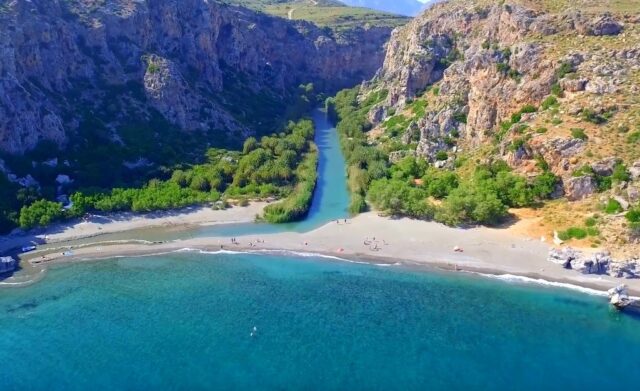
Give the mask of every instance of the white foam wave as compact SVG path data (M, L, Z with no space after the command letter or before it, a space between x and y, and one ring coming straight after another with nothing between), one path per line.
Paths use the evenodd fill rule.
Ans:
M530 284L562 288L576 291L595 296L607 296L607 292L590 288L588 288L577 285L566 283L549 281L547 280L509 274L502 274L498 275L492 274L469 272L469 273L478 275L507 282Z
M173 251L176 252L196 252L202 254L208 254L212 255L223 254L231 255L238 254L254 254L258 255L263 254L267 255L271 254L305 258L318 258L329 259L338 261L358 264L371 265L383 267L398 266L402 264L398 262L392 264L386 263L379 263L356 260L329 255L320 253L295 251L291 250L267 249L245 250L241 251L223 250L225 249L220 250L210 251L186 247Z

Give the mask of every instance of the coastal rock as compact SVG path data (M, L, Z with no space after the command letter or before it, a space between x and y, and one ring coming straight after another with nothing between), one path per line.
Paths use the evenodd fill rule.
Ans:
M18 263L14 258L10 257L0 257L0 274L9 273L10 273L16 270Z
M562 79L560 83L561 87L562 87L563 91L576 93L574 92L577 92L584 91L586 86L588 82L588 80L584 79Z
M564 191L567 199L571 201L581 200L595 192L597 188L597 184L592 176L582 176L578 177L574 177L570 178L564 182Z
M597 95L612 94L618 91L618 87L615 84L611 79L607 79L600 77L590 80L586 85L585 90L590 93Z
M604 36L617 35L621 33L623 29L622 24L615 20L609 15L607 14L595 18L583 24L579 24L578 30L581 31L587 35L600 36Z
M639 201L640 201L640 189L636 186L628 186L626 190L627 192L627 197L630 203L635 203Z
M587 253L568 247L558 249L551 249L546 260L560 265L567 269L572 269L584 274L607 274L613 277L622 278L636 278L638 264L636 260L625 260L621 261L612 259L608 252Z
M636 180L640 179L640 161L636 161L628 167L628 170L632 179Z
M384 106L377 105L368 114L368 121L374 126L381 123L384 119L386 116L386 110Z
M610 157L599 161L592 164L591 167L596 174L602 176L612 176L615 166L619 163L619 159L615 157Z

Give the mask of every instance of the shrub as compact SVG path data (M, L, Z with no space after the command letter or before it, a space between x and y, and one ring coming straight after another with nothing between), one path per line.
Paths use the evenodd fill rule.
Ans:
M522 75L517 70L513 69L510 68L507 73L507 74L510 78L514 80L518 83L521 81L522 77Z
M613 172L611 177L613 181L620 182L626 182L630 180L630 174L627 170L626 166L622 163L618 163L614 168Z
M367 207L365 199L361 194L353 194L351 198L350 204L348 209L350 214L352 215L356 215L358 214L366 211Z
M595 174L592 168L588 165L584 165L579 168L575 170L572 174L573 177L588 176L595 176Z
M453 116L453 119L458 122L466 124L467 122L467 115L464 113L460 112L456 112Z
M443 150L439 151L438 151L435 156L435 159L439 161L444 161L448 159L448 153L445 151L441 151Z
M537 108L529 103L521 108L520 113L532 113L537 112Z
M39 226L45 226L61 218L64 214L61 203L53 202L42 199L37 201L30 205L22 207L20 211L19 223L22 228L27 229Z
M640 223L640 209L630 209L625 215L626 220L630 222L631 223Z
M549 171L545 171L544 173L538 176L533 180L531 188L532 195L538 199L548 199L552 194L555 191L557 183L559 182L559 178Z
M608 214L615 214L619 213L623 211L623 209L619 202L613 199L609 199L604 208L604 211Z
M572 127L571 132L572 137L577 139L584 140L584 141L588 140L588 137L585 132L584 129L580 128L573 128Z
M511 117L511 123L513 124L517 123L521 121L522 115L521 113L513 113Z
M600 232L597 228L593 227L587 227L586 230L588 236L597 236L601 233Z
M560 66L557 72L557 76L559 80L563 78L568 74L573 72L574 71L573 67L570 63L564 62L560 65Z
M604 117L596 113L592 109L586 108L582 110L581 115L582 120L598 125L605 123L608 120Z
M591 217L590 217L586 219L585 220L585 226L589 227L593 227L597 224L597 220L595 218Z
M422 179L429 195L437 199L441 199L445 197L454 189L459 185L459 178L454 172L437 170L432 168L427 173Z
M553 106L555 106L558 102L556 96L550 95L552 96L548 96L541 104L541 108L544 110L546 110Z
M565 241L573 239L579 239L577 240L585 239L588 235L587 231L584 229L577 227L571 227L566 230L567 231L562 231L558 232L558 236L561 240Z
M508 64L501 62L500 62L496 64L497 71L506 75L507 74L508 74L510 68Z
M511 144L508 149L512 152L516 152L517 151L525 145L526 143L525 139L524 139L520 137L513 139L513 140Z
M160 69L159 65L152 62L149 62L147 66L147 72L151 74L153 74L157 73Z
M490 189L489 187L481 186L475 183L469 182L464 185L453 190L445 200L442 206L436 213L436 219L441 222L451 225L456 225L462 223L475 223L494 224L498 222L507 215L507 207L498 197L495 191Z
M536 133L541 134L543 134L547 132L549 130L545 127L540 127L536 129Z
M627 142L630 143L638 143L640 140L640 131L636 131L629 134L629 136L627 138Z
M554 83L551 87L551 93L556 96L558 97L562 97L563 96L563 92L562 88L559 83Z

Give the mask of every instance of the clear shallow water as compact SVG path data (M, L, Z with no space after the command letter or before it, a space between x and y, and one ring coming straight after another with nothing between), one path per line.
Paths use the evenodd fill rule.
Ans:
M319 109L315 109L311 115L315 125L315 142L319 149L318 178L311 207L308 215L304 221L294 223L277 225L269 224L232 224L198 228L188 233L189 237L226 236L236 236L273 233L287 231L304 232L312 230L321 226L332 220L347 218L348 214L347 210L350 199L346 183L345 160L340 147L339 138L336 130L327 119L326 113Z
M340 147L339 137L335 128L328 120L325 112L320 109L312 111L312 117L315 127L315 136L314 140L319 149L318 178L311 207L305 220L299 222L287 224L247 223L207 226L197 227L189 230L171 231L155 228L108 234L100 236L99 241L127 241L134 240L157 241L170 241L197 237L259 235L289 231L298 232L306 232L322 226L328 222L349 217L348 208L350 199L346 181L345 160ZM85 238L65 242L65 246L93 243L97 238ZM61 244L42 245L40 248L57 247Z
M308 258L295 259L272 256L179 253L160 257L132 258L59 267L51 270L43 281L28 288L3 290L0 295L0 384L3 390L24 389L295 389L366 390L483 389L502 390L581 389L634 389L640 350L640 320L610 311L603 299L566 290L507 284L479 277L338 262ZM256 337L249 336L254 325L258 328Z

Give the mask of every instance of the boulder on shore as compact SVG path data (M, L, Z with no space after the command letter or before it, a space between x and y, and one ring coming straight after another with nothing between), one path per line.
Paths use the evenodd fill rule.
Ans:
M585 253L569 247L558 249L551 249L548 256L547 260L560 265L566 269L572 269L584 274L605 274L619 278L637 278L639 273L637 270L638 265L637 261L633 259L627 260L614 260L608 252Z
M17 267L18 263L14 258L10 257L0 257L0 274L14 272Z

